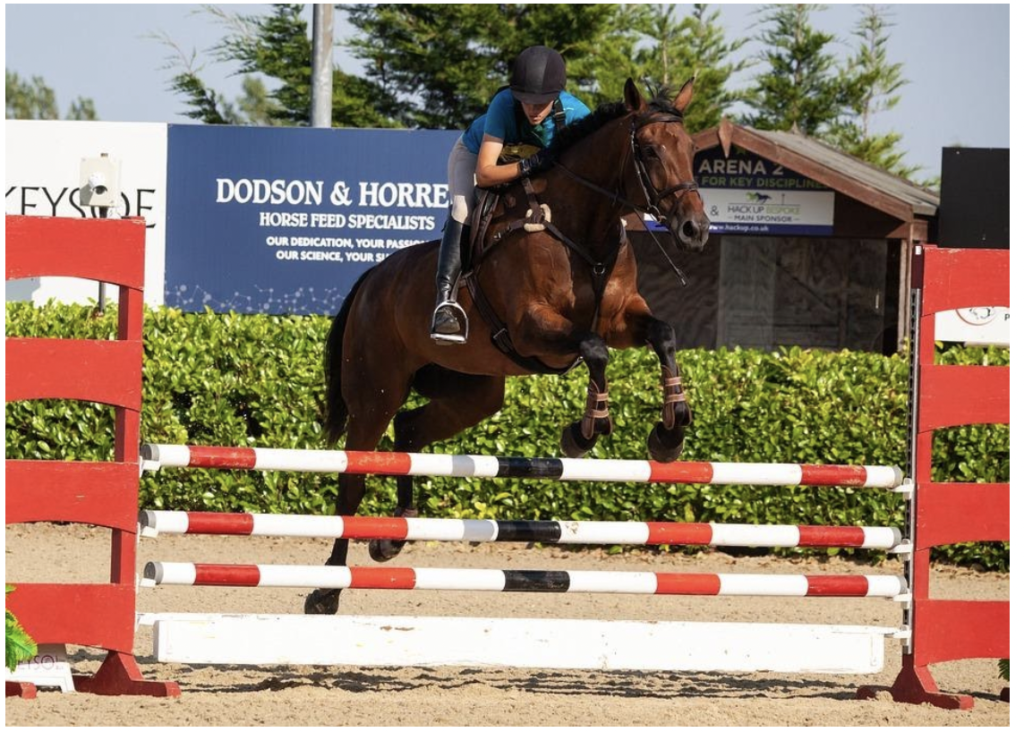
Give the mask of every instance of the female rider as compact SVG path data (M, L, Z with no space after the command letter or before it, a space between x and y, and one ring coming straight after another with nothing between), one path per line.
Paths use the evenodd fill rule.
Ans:
M465 343L466 315L456 301L454 289L461 271L463 248L468 248L469 229L468 220L475 201L475 186L484 188L510 183L543 163L545 154L539 152L525 159L506 164L498 163L504 145L530 145L544 150L549 146L557 130L589 114L588 106L565 90L566 74L564 61L558 52L544 46L533 46L521 52L514 62L509 87L500 91L493 97L485 114L476 119L460 137L450 154L448 165L449 192L451 204L440 247L436 280L436 300L430 336L439 343Z

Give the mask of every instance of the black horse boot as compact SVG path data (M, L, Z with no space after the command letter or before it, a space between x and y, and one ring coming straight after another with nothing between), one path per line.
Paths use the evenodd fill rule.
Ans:
M437 294L430 335L432 339L443 344L465 344L468 334L468 319L464 310L456 302L453 291L461 271L462 253L462 241L467 227L450 217L446 223L439 250L436 283Z

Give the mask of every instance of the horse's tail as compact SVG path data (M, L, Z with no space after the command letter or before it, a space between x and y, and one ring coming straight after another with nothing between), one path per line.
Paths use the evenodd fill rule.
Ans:
M350 290L332 324L325 344L324 355L324 373L326 385L326 400L323 424L326 435L327 446L333 446L345 432L349 414L342 391L341 382L341 375L343 360L343 347L346 324L353 300L358 289L371 270L367 270L356 282Z

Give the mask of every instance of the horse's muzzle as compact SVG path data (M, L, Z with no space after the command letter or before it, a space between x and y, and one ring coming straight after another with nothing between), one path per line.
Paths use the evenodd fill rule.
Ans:
M710 222L707 216L702 211L698 213L685 214L670 217L671 229L678 242L685 248L692 251L702 251L709 237Z

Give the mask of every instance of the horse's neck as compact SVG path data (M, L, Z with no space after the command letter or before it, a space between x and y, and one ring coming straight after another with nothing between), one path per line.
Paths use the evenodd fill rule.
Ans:
M562 173L565 190L571 190L578 210L588 212L571 223L572 230L579 238L595 248L607 249L619 246L621 229L620 218L629 210L613 197L625 198L625 183L623 179L629 160L629 122L626 117L608 123L568 150L561 157L561 163L574 174L604 191L596 190ZM558 198L553 198L552 207L558 206Z

